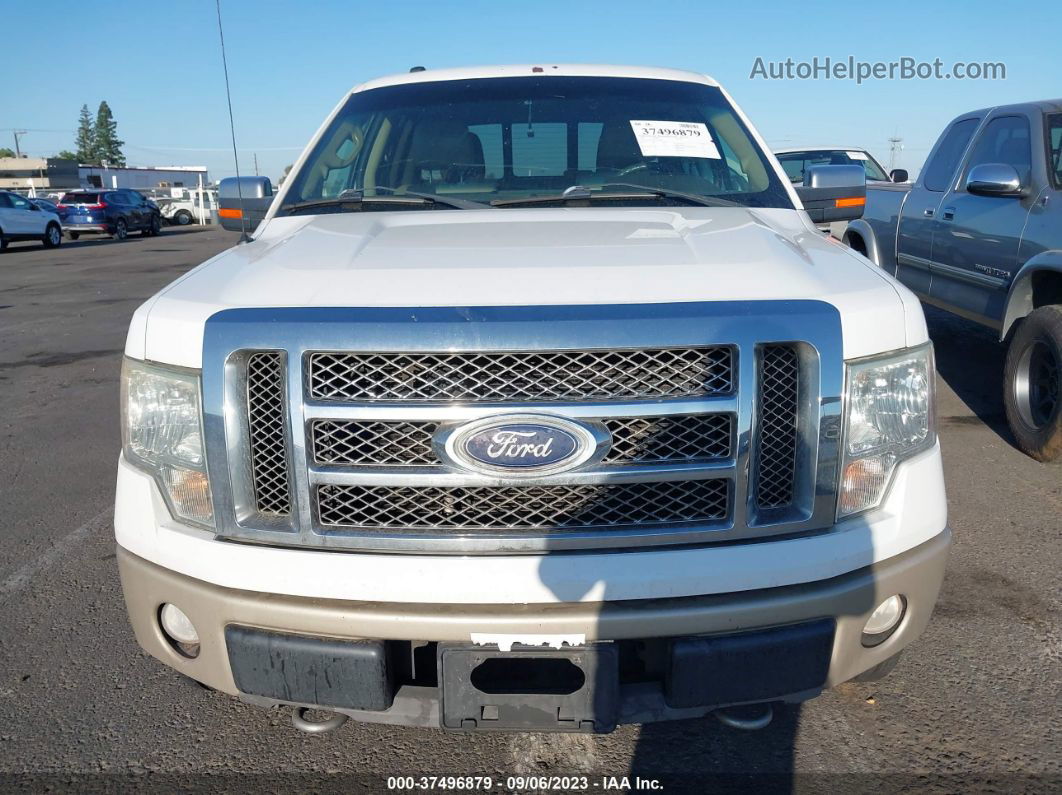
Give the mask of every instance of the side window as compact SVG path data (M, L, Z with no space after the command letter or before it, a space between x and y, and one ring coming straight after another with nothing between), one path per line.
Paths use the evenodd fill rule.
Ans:
M0 209L7 209L11 207L10 199L8 197L9 195L5 193L0 193Z
M974 144L967 170L977 165L988 163L1003 163L1011 166L1017 171L1022 184L1028 184L1031 167L1030 127L1027 119L1023 116L1008 116L992 119Z
M105 195L104 202L111 203L119 205L123 205L127 204L127 201L123 195L119 192L112 192Z
M943 192L948 188L961 158L975 130L979 123L979 119L971 118L956 122L945 135L933 158L926 166L923 184L926 189L936 192Z
M23 210L30 210L31 208L29 201L16 194L8 194L11 205L14 209Z
M1052 172L1055 188L1062 188L1062 114L1056 114L1048 117L1047 122L1049 154L1049 168Z

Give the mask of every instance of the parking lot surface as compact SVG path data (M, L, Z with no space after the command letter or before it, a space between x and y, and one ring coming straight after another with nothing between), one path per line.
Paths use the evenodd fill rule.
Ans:
M730 787L891 792L910 787L943 791L1058 791L1062 786L1062 592L1062 467L1040 465L1015 450L1006 430L999 391L1003 351L988 330L933 310L927 310L938 360L939 430L943 446L954 544L944 588L931 625L888 678L875 684L847 684L801 707L786 708L766 730L743 734L710 719L620 729L610 735L460 734L349 723L336 733L310 737L291 728L286 710L262 711L193 684L139 651L126 620L118 581L111 525L115 466L119 448L117 383L128 318L140 302L194 265L235 242L236 236L213 228L193 229L119 242L83 240L49 252L34 244L14 244L0 258L0 482L0 768L10 784L103 787L134 781L161 789L176 785L209 789L292 789L304 774L350 776L331 780L344 790L385 791L386 777L401 774L484 774L503 780L508 774L588 774L591 790L603 791L599 775L657 779L668 791L717 791Z

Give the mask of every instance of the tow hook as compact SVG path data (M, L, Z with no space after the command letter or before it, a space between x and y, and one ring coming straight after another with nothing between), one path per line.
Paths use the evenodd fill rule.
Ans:
M332 713L331 717L321 721L311 721L306 719L306 715L311 709L307 707L297 707L292 710L291 718L293 726L302 732L310 734L323 734L332 732L343 726L349 720L348 716L338 713Z
M773 707L769 704L763 704L763 713L754 717L740 717L728 712L725 708L712 712L720 722L732 728L747 731L755 731L767 727L773 719Z

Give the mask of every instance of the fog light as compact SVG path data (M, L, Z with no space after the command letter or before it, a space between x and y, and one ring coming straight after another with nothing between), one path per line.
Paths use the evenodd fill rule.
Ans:
M905 612L906 604L904 597L897 595L892 595L880 603L868 619L863 629L862 645L871 646L879 644L889 637L899 624Z
M196 657L199 651L200 641L197 631L191 621L185 613L173 604L167 603L162 606L160 613L160 624L166 636L183 655L190 657Z

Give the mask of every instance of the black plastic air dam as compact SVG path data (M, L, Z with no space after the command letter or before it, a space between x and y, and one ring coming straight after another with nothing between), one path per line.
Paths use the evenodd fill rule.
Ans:
M382 711L392 706L393 694L384 642L377 640L348 641L269 632L233 625L224 628L229 659L235 683L240 691L247 694L272 698L288 703L311 704L351 709Z
M665 684L665 698L668 705L677 708L700 707L772 700L793 693L821 689L827 678L834 641L835 621L831 618L768 629L723 635L677 638L671 642L670 667Z

